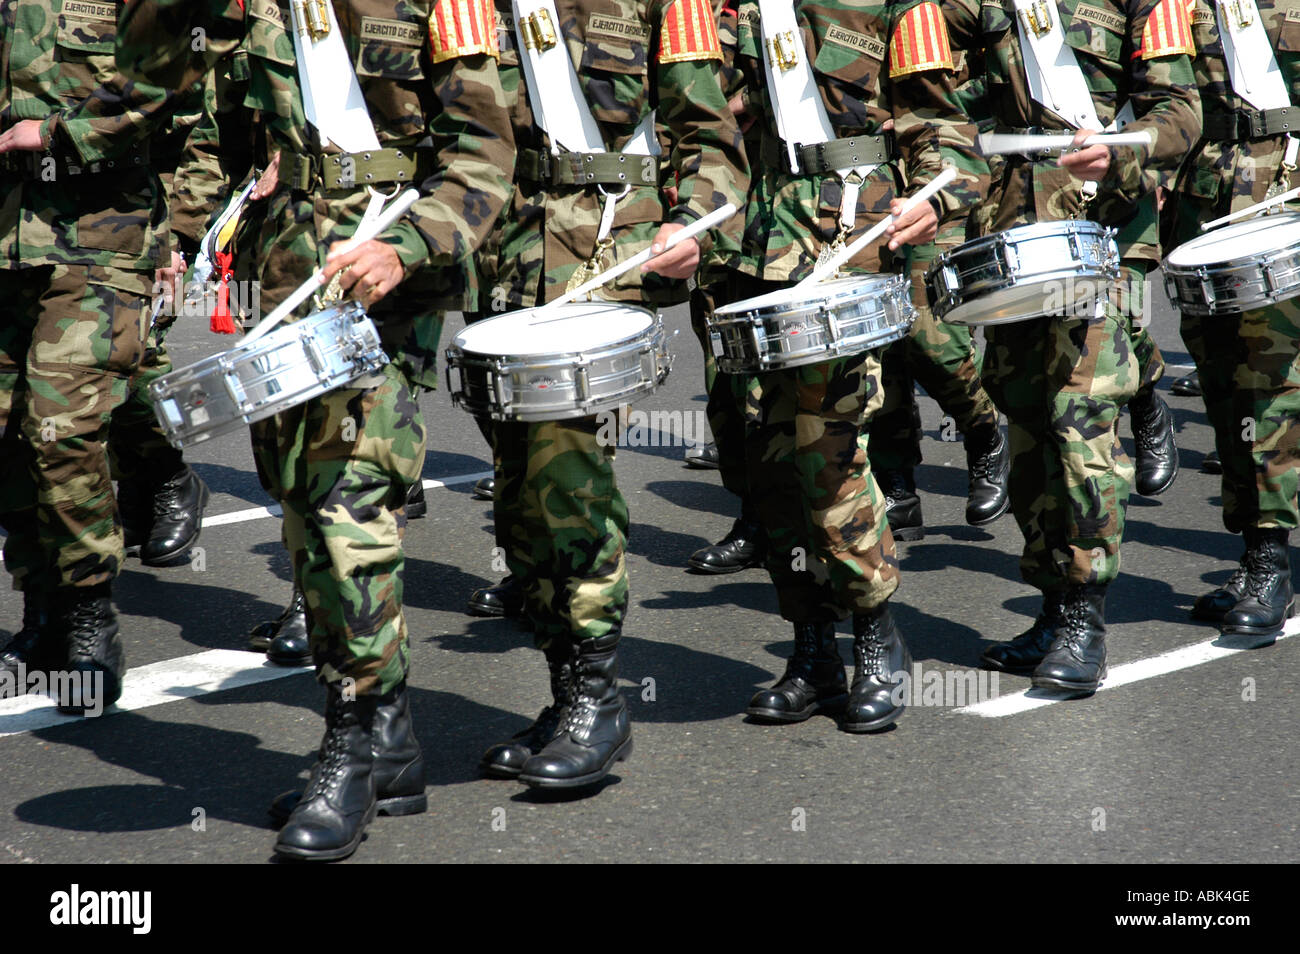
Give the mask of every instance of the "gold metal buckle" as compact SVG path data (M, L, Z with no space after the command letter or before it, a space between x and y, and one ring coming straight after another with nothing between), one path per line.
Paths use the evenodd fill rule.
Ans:
M1227 7L1241 29L1250 26L1253 22L1253 17L1248 9L1244 9L1240 0L1228 0Z
M572 292L593 278L606 268L605 261L606 254L615 244L611 236L597 242L594 252L590 259L577 267L566 284L566 293ZM587 296L590 300L591 293Z
M557 45L557 35L548 9L542 8L530 14L523 18L522 29L525 44L528 48L542 51L551 49Z
M1021 17L1027 27L1033 31L1036 36L1042 37L1051 32L1053 24L1050 5L1044 0L1037 0L1028 9L1020 12Z
M290 0L299 15L296 19L299 33L309 37L314 42L318 42L328 36L330 29L330 23L327 6L328 0Z
M786 72L794 68L799 63L798 52L798 45L794 31L783 31L772 38L769 42L769 47L772 58L775 63L782 72Z

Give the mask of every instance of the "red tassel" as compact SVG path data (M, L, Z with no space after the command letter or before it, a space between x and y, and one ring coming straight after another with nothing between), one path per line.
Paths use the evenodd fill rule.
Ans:
M229 282L233 278L232 263L233 253L216 252L216 264L221 277L214 309L210 319L210 331L220 334L234 334L237 330L229 309Z

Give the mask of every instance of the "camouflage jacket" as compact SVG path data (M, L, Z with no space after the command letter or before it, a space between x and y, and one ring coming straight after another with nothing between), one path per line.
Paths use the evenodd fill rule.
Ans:
M1186 158L1178 179L1176 199L1166 207L1176 218L1174 244L1189 239L1199 232L1199 224L1262 201L1270 186L1281 179L1283 192L1297 184L1281 167L1286 141L1285 135L1248 139L1232 139L1212 137L1214 120L1256 111L1232 90L1213 4L1203 0L1194 0L1191 22L1196 49L1193 66L1207 122L1206 134ZM1255 0L1293 105L1300 105L1300 2L1281 0Z
M1074 52L1102 124L1109 124L1123 104L1131 102L1137 119L1125 131L1151 133L1152 147L1111 149L1111 165L1086 213L1088 218L1119 229L1121 256L1152 261L1160 259L1153 191L1168 182L1201 133L1200 106L1186 44L1152 42L1144 32L1158 7L1162 16L1185 18L1184 0L1056 0L1066 43ZM1030 98L1012 0L942 0L953 44L968 50L983 51L989 98L996 128L1009 130L1037 127L1047 130L1072 130L1072 125ZM1010 156L988 199L991 209L982 218L993 232L1037 221L1054 221L1069 217L1078 210L1083 182L1055 164L1056 156L1040 161Z
M383 324L385 346L404 352L409 371L422 383L433 385L438 329L435 313L464 304L463 270L506 204L514 155L512 133L497 72L495 50L483 47L438 55L432 4L407 0L336 0L333 6L381 147L415 155L422 196L407 215L380 237L394 248L406 271L402 284L368 311ZM199 72L187 47L168 46L173 36L202 28L208 37L200 61L204 70L241 45L247 54L248 77L242 105L219 130L223 139L253 142L250 158L261 166L279 154L278 188L265 202L260 234L249 250L257 260L262 308L281 301L323 263L331 243L349 238L360 221L370 197L360 186L333 188L323 178L339 149L332 144L325 148L305 118L297 73L287 0L248 0L246 13L237 2L212 1L209 14L169 2L147 3L136 0L124 14L118 52L125 67L173 82L185 82ZM461 15L487 16L486 5L461 4Z
M70 263L97 266L96 279L141 294L148 294L154 268L164 260L167 233L164 189L152 168L148 148L153 137L167 128L178 100L165 90L143 83L130 83L116 71L113 47L119 3L108 0L0 0L0 130L24 120L40 120L46 152L11 152L0 157L0 268Z
M913 63L894 46L902 20L924 14L943 29L937 6L918 0L895 2L842 0L795 0L795 11L801 34L803 54L810 63L833 131L839 139L892 131L898 158L875 169L861 187L852 239L888 214L891 200L917 190L939 173L945 160L956 163L960 177L936 199L941 218L956 216L981 196L987 183L973 149L973 128L957 110L951 56L944 56L946 63ZM754 176L748 201L742 256L731 267L767 280L799 280L810 272L822 248L832 242L838 233L842 180L834 173L799 175L790 174L767 90L758 4L752 0L740 0L738 11L738 59L746 80L745 99L760 137L761 173ZM903 260L879 241L852 258L849 267L874 272L899 271ZM949 51L944 39L940 53Z
M621 151L648 110L655 109L660 141L667 154L658 162L636 162L633 169L649 169L648 181L634 178L617 204L611 237L614 243L601 262L610 266L646 248L662 222L688 223L730 201L740 207L749 176L739 133L720 86L720 64L716 50L664 56L675 41L664 34L664 18L682 16L685 7L712 16L707 2L693 0L557 0L558 34L564 37L588 105L610 153ZM517 47L512 3L496 0L502 79L510 104L519 157L514 198L503 220L499 257L482 269L481 301L491 312L530 306L561 295L571 275L595 253L603 199L596 188L545 183L533 176L537 157L550 153L551 139L534 121ZM686 283L633 269L603 289L601 295L612 300L664 303L686 300ZM666 170L677 187L677 204L669 208L661 190L661 170ZM739 236L739 215L719 231Z

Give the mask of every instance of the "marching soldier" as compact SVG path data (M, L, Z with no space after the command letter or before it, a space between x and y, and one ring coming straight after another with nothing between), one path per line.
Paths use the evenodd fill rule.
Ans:
M505 74L519 150L514 201L506 217L493 277L479 293L504 311L543 304L620 260L665 242L673 232L729 201L739 204L748 177L738 131L723 97L717 67L721 55L712 13L705 0L514 0L497 0L500 43ZM550 672L553 701L529 728L484 753L481 770L491 777L516 778L536 788L569 788L597 782L632 749L626 705L617 687L617 651L629 598L624 550L629 516L612 469L615 447L598 438L599 420L589 417L554 422L497 424L494 428L496 533ZM607 300L666 305L686 298L685 280L695 273L702 245L692 238L651 259L642 272L630 272L599 292ZM677 193L670 206L661 193L656 144L663 140Z
M165 194L150 162L150 139L165 129L177 104L175 96L146 83L130 83L115 70L113 55L117 3L5 0L0 5L0 172L6 186L0 199L0 297L7 311L0 333L0 518L6 530L5 565L24 596L24 624L0 654L6 667L65 668L103 679L103 707L118 699L126 662L110 591L125 552L105 448L110 414L126 397L128 381L139 364L147 335L154 274L167 253ZM84 698L60 700L68 709L96 709L100 705Z
M1101 0L1094 2L944 0L944 10L956 45L984 53L990 102L997 130L1075 130L1076 143L1111 124L1129 106L1134 117L1125 131L1150 133L1151 147L1085 147L1052 161L1018 155L1008 156L987 200L987 231L1082 216L1118 229L1120 256L1130 262L1159 258L1153 200L1156 184L1172 173L1200 133L1199 102L1189 63L1190 33L1182 0ZM1118 440L1118 412L1142 386L1131 318L1135 306L1118 294L1091 318L1051 317L989 328L983 373L986 388L1010 421L1012 509L1026 541L1020 565L1024 579L1043 593L1043 611L1028 632L984 652L981 661L991 668L1033 675L1033 686L1084 695L1094 692L1107 671L1104 612L1107 587L1117 574L1126 503L1135 473ZM1061 55L1029 57L1032 73L1026 74L1026 49L1061 49ZM1050 89L1068 118L1040 103ZM1045 60L1051 76L1038 75Z
M935 3L741 2L738 52L746 78L745 111L761 129L761 164L751 183L742 253L727 261L716 305L778 290L809 275L824 247L846 242L890 211L899 212L907 186L916 191L940 172L942 156L969 153L973 131L953 111L952 61L941 15ZM892 699L896 673L910 666L910 657L886 602L898 586L898 564L882 498L868 464L866 424L881 402L879 357L868 352L787 370L731 375L729 396L743 421L744 475L768 541L767 567L777 589L781 614L795 626L795 651L777 685L754 696L746 712L761 722L802 722L818 710L846 709L840 728L854 733L881 730L896 721L904 708ZM850 272L897 273L905 268L906 246L931 242L940 218L956 215L980 194L969 177L957 187L903 214L884 243L863 250L847 264ZM853 616L856 667L850 688L836 645L835 622ZM798 95L811 84L812 102Z
M423 760L411 724L407 694L408 640L402 605L404 500L423 463L425 437L418 393L436 383L435 358L444 308L459 303L462 268L506 202L514 146L497 71L491 7L483 2L431 5L385 0L358 0L321 5L271 0L217 1L204 5L134 2L123 13L118 55L123 67L173 86L191 81L245 40L251 81L243 105L259 119L254 141L259 166L277 169L256 254L264 306L282 301L319 265L326 281L365 304L392 359L381 371L280 413L257 439L258 472L284 506L283 536L306 601L318 678L327 686L326 730L311 777L276 841L276 853L292 858L327 861L353 853L376 810L404 815L425 810ZM421 184L422 196L406 215L380 236L349 249L339 246L380 206L376 196L402 189L407 183ZM194 29L206 38L201 56L189 54ZM343 92L327 98L323 83L343 81Z
M1227 530L1243 535L1246 550L1229 582L1194 601L1192 616L1218 624L1225 634L1252 637L1259 646L1273 643L1295 606L1289 559L1289 534L1297 525L1297 487L1300 469L1300 297L1241 314L1181 315L1181 334L1195 362L1222 467L1222 517ZM1270 0L1241 0L1227 5L1195 0L1190 14L1196 53L1193 64L1205 114L1203 136L1186 160L1165 212L1172 225L1172 246L1201 234L1198 226L1291 189L1300 141L1292 132L1300 115L1300 72L1290 51L1300 40L1300 27L1290 7Z

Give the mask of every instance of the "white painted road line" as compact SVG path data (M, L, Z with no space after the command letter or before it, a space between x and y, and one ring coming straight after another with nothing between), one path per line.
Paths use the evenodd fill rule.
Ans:
M279 679L311 671L311 667L286 667L273 665L257 654L245 651L216 649L129 669L125 678L122 697L99 718L121 711L132 711L218 691L231 689ZM0 700L0 737L83 721L86 717L58 713L53 700L43 695L24 695Z
M1154 657L1113 667L1098 690L1100 692L1195 666L1246 651L1258 652L1268 650L1250 650L1214 644L1217 639L1195 644ZM1031 689L955 709L955 712L994 718L1012 715L1066 701L1066 696L1042 690ZM1279 640L1300 634L1300 618L1289 619Z

